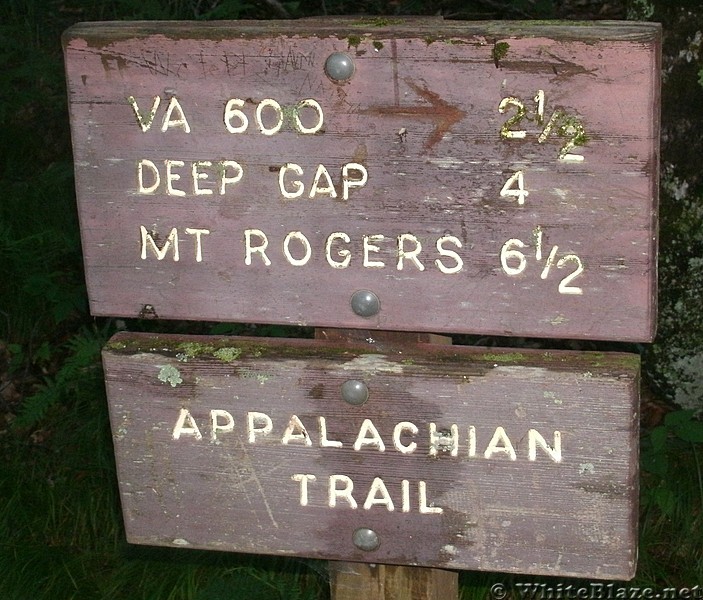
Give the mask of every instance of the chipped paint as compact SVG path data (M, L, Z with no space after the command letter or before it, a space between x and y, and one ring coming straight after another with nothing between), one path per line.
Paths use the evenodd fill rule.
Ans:
M172 540L172 544L179 546L187 546L191 545L190 542L185 539L181 538L177 538Z
M429 162L442 169L454 169L460 166L465 164L466 161L452 157L440 157L442 158L430 159Z
M557 397L556 392L546 391L542 394L545 399L551 400L554 404L558 405L562 405L563 404L563 400Z
M586 474L590 475L595 473L595 468L593 464L591 463L583 463L579 465L579 474L582 475L586 475Z
M344 370L358 370L373 373L403 373L404 365L387 361L383 355L373 354L369 354L361 356L343 364L341 368Z

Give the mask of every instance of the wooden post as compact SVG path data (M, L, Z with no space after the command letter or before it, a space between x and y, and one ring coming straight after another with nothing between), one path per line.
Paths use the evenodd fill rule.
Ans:
M350 562L341 561L331 561L329 567L331 596L332 600L409 600L450 600L458 597L458 572L440 569ZM416 343L452 344L451 337L433 334L366 330L352 330L329 328L319 328L314 331L316 339L357 342L364 341L381 350L401 347L405 344Z
M344 562L330 562L330 583L332 600L401 600L450 600L458 597L458 572L428 568Z

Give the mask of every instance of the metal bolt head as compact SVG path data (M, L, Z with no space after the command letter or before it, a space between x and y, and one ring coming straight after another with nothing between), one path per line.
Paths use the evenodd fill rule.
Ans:
M364 404L369 399L369 391L367 386L363 381L355 380L348 380L341 385L341 393L342 399L350 405L359 406Z
M376 550L380 545L380 539L378 535L374 530L367 528L359 528L354 531L352 538L354 545L361 550L368 551Z
M354 75L355 69L354 61L348 54L340 52L337 52L330 54L325 63L324 70L328 77L333 80L339 82L344 82L349 80Z
M351 298L351 305L353 312L359 316L366 317L371 317L377 315L380 310L380 302L378 297L373 292L366 290L359 290L354 293Z

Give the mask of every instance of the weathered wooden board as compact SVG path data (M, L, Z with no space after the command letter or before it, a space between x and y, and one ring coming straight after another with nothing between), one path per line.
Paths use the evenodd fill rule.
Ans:
M193 338L122 333L110 340L103 353L120 488L128 540L133 543L257 553L284 554L372 563L625 579L633 576L636 564L638 397L639 360L636 355L502 350L423 344L380 352L372 345L303 340ZM366 404L354 405L342 400L344 382L361 381L369 388ZM358 529L372 529L381 545L365 551L353 543Z
M460 568L620 579L633 576L636 558L638 360L628 355L519 352L405 344L386 334L383 344L343 342L331 327L354 327L365 340L376 330L459 332L650 341L656 312L656 247L659 27L651 24L552 25L335 20L325 22L193 24L84 24L67 32L65 45L79 208L91 305L94 314L318 325L323 341L274 341L118 335L103 352L127 533L130 542L454 569ZM359 407L343 400L345 381L369 386L369 400Z
M608 23L578 25L350 19L329 21L196 23L87 23L70 29L64 39L78 195L89 294L93 314L300 324L333 327L651 341L655 328L660 26L656 24ZM362 317L352 310L350 298L360 289L375 293L381 308Z

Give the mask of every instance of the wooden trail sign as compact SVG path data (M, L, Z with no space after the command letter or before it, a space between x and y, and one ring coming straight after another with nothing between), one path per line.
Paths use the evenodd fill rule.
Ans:
M638 357L631 355L471 348L426 344L380 349L371 344L293 340L167 336L121 333L108 342L103 354L120 489L128 540L133 543L313 557L364 562L629 580L635 574L637 521Z
M176 23L95 23L75 26L64 37L77 189L88 287L92 314L292 324L350 328L649 341L655 328L660 28L655 24L609 23L567 25L352 19L296 22Z

